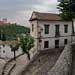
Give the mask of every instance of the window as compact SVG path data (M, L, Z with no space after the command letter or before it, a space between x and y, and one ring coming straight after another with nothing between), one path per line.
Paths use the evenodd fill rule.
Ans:
M64 25L64 33L68 33L68 25Z
M34 24L32 24L32 33L34 30Z
M5 50L3 50L3 53L5 53Z
M59 25L55 25L55 34L58 35L59 35Z
M67 44L68 40L66 39L64 39L64 44Z
M5 47L4 43L3 46L4 47Z
M46 25L45 23L44 27L45 31L45 34L49 34L49 25Z
M42 42L41 38L40 40L39 38L39 43Z
M49 41L44 41L44 48L49 48Z
M55 48L59 48L59 40L55 40Z

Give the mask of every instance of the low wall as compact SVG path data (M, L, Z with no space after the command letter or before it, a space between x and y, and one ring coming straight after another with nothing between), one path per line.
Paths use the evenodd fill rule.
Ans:
M72 59L72 48L71 44L70 44L66 45L66 46L61 54L53 68L48 72L48 75L71 75L71 71Z

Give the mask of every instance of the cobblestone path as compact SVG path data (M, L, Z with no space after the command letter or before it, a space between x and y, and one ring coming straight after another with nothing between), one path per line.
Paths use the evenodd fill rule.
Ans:
M60 55L60 52L46 52L48 53L44 52L42 53L41 53L37 56L35 60L32 61L22 73L21 75L47 75L49 70L51 69L57 60Z

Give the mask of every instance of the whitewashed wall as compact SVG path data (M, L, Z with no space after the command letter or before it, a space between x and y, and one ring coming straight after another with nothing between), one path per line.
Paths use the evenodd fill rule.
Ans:
M39 49L37 50L42 50L51 49L55 48L55 40L59 40L59 47L65 46L64 41L64 39L68 39L68 43L72 42L71 41L71 36L69 37L65 37L53 38L49 38L41 39L42 41L38 46ZM49 48L44 48L44 41L49 41Z
M11 50L10 46L6 45L5 46L1 45L0 46L0 57L3 58L13 58L14 56L14 52L12 51ZM22 53L22 49L20 47L16 52L16 56Z
M41 34L42 37L55 37L55 25L58 25L59 23L60 27L59 28L60 36L69 36L67 35L71 36L72 32L72 22L59 21L38 21L38 26L42 28L43 28L43 30ZM49 24L49 34L44 34L44 24ZM64 33L64 25L67 24L68 24L68 33Z
M65 46L64 43L64 39L68 39L68 43L71 42L72 42L72 36L71 38L72 32L72 22L66 21L39 21L35 20L37 21L32 21L30 22L31 26L30 28L32 28L32 24L34 24L34 31L33 33L31 29L31 34L35 39L34 48L32 49L37 50L45 50L44 45L44 41L49 41L49 48L48 49L56 48L55 47L55 40L58 39L59 41L59 46L62 47L60 46ZM56 38L55 35L55 25L59 25L58 24L60 25L59 29L60 35L60 37ZM45 24L49 24L50 25L49 28L49 34L44 34L44 27ZM64 25L68 24L66 25L68 25L68 33L64 33ZM37 32L40 32L41 31L41 38L42 42L40 44L39 41L37 38L39 37L39 33ZM42 32L40 29L43 29ZM73 38L74 38L74 37L73 36Z
M75 35L73 36L72 37L72 41L75 42Z
M38 34L37 33L37 21L34 21L30 22L31 26L30 24L31 35L32 37L37 38ZM34 26L34 31L32 33L32 23Z

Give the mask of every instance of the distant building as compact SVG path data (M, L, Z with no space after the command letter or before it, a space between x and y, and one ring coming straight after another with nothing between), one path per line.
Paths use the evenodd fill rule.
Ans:
M34 46L34 50L46 50L50 49L63 47L68 43L72 42L75 38L75 36L73 36L73 32L74 28L72 24L72 21L65 21L61 20L61 18L57 15L59 14L47 13L33 12L29 21L30 21L31 27L30 26L31 30L31 34L33 38L34 36L35 41Z
M2 19L0 21L0 25L2 25L9 24L7 20L7 18Z
M9 58L14 58L14 53L11 48L11 45L15 46L17 43L16 41L0 41L0 58L11 59ZM16 53L16 56L22 53L22 50L20 46L19 48L16 52L15 50Z

